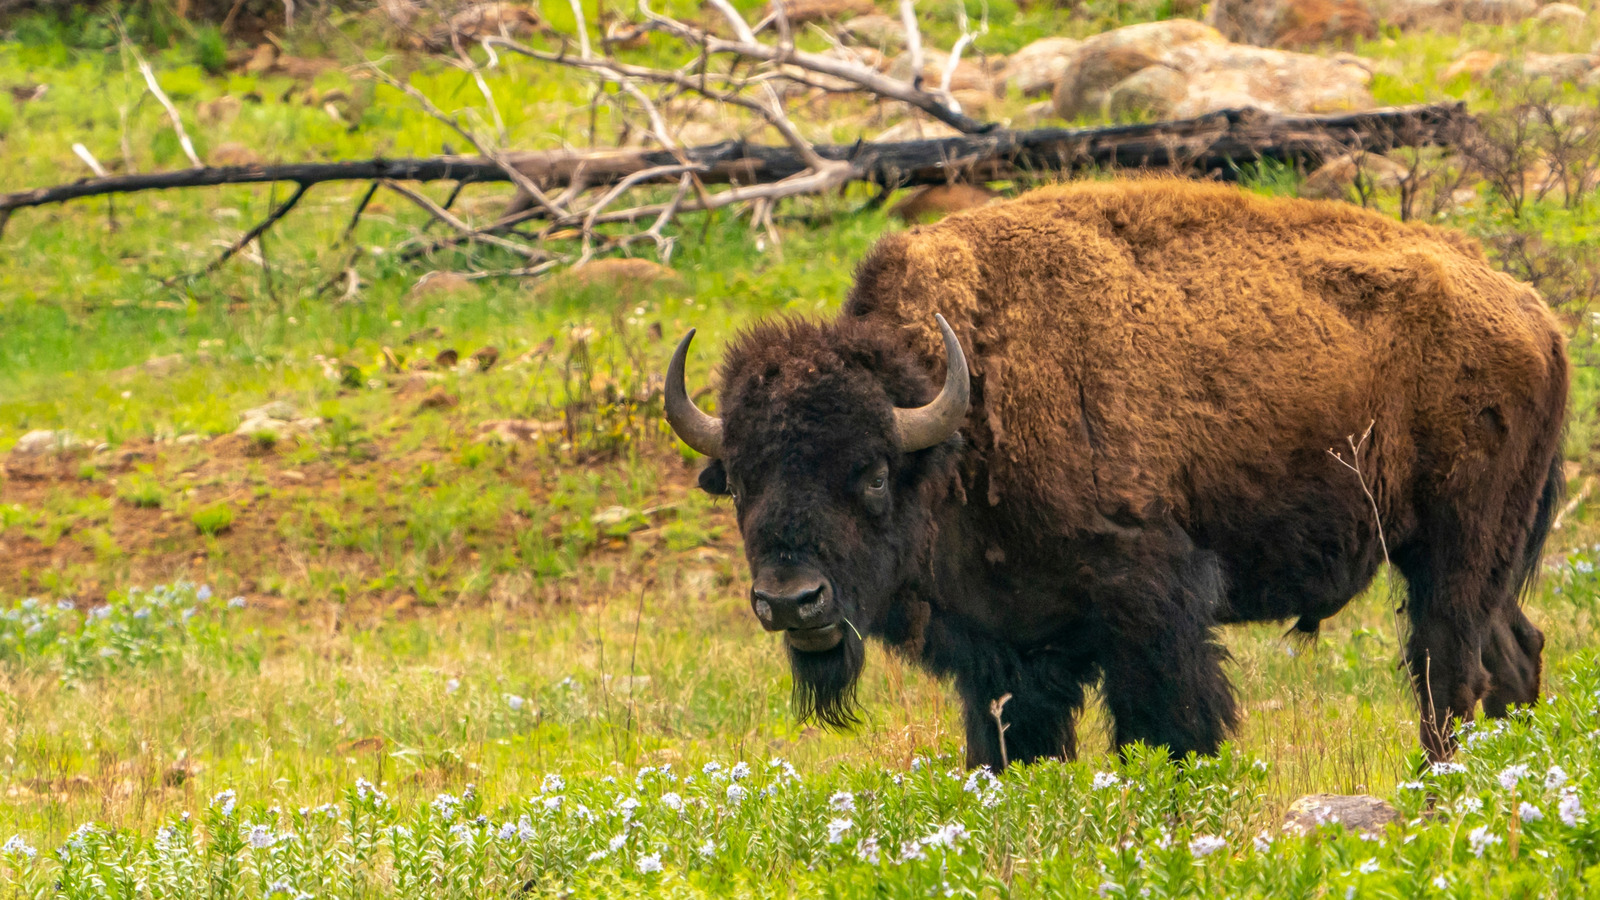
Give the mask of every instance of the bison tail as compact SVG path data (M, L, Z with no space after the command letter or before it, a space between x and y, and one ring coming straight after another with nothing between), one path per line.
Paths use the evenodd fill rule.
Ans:
M1566 484L1563 455L1557 450L1551 463L1542 492L1540 496L1532 526L1527 536L1522 558L1513 577L1513 596L1519 599L1525 598L1535 585L1541 566L1544 545L1564 499Z

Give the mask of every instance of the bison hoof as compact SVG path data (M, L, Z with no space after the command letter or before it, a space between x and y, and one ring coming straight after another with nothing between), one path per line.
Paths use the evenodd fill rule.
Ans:
M837 646L843 639L842 629L836 624L814 628L792 629L785 631L785 639L790 646L797 650L805 652L820 652L829 650Z

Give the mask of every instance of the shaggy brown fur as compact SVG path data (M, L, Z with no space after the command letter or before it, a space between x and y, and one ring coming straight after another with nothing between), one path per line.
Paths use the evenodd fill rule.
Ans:
M1560 493L1559 442L1569 379L1563 335L1535 291L1493 271L1475 244L1446 230L1397 222L1339 203L1265 199L1226 186L1150 180L1053 187L881 240L865 261L837 323L762 325L731 347L724 371L725 453L705 482L744 478L741 520L753 569L765 564L774 516L786 521L782 555L805 554L808 530L791 519L839 496L795 486L888 454L895 486L917 518L857 528L843 511L816 528L892 549L830 549L824 571L890 566L849 554L895 554L895 574L875 574L850 600L863 627L954 676L968 706L969 761L999 762L987 701L1011 690L1011 759L1068 751L1082 684L1100 676L1121 744L1138 738L1182 750L1212 750L1235 718L1210 623L1293 618L1308 633L1368 585L1383 557L1363 481L1375 497L1390 555L1410 584L1408 659L1421 696L1423 743L1435 759L1450 753L1447 721L1537 699L1542 637L1516 605ZM926 402L944 374L935 311L949 319L972 365L973 402L961 440L898 459L882 437L889 406ZM1372 429L1357 461L1346 440ZM1359 465L1359 478L1328 452Z

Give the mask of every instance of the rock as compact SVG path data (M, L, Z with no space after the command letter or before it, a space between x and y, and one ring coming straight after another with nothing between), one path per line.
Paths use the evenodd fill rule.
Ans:
M1557 53L1549 54L1530 52L1525 55L1521 63L1522 73L1531 78L1546 78L1556 83L1579 83L1600 65L1600 56L1581 53Z
M539 285L535 290L539 296L552 291L576 293L601 289L627 295L631 297L642 296L654 291L681 289L684 285L681 275L671 268L653 261L635 258L607 258L592 261L581 267L567 270Z
M1474 81L1481 80L1506 60L1501 54L1485 50L1474 50L1466 53L1455 60L1438 75L1437 80L1442 84L1448 83L1463 75L1467 75Z
M968 55L959 59L951 77L950 90L977 90L993 93L996 85L995 77L980 64ZM945 68L949 59L949 54L925 47L923 51L923 66L921 73L925 86L937 87L942 84ZM891 76L908 81L912 75L909 54L900 54L891 62L888 72Z
M34 430L23 435L11 449L12 456L40 456L74 451L86 447L86 443L65 430Z
M1270 47L1297 47L1336 41L1350 46L1356 38L1372 39L1377 33L1376 21L1364 0L1213 0L1206 21L1219 30L1228 40Z
M280 436L310 432L320 427L324 421L315 417L301 417L295 407L287 401L280 400L243 412L241 425L233 433L248 437L263 433L270 433Z
M1569 31L1580 29L1586 24L1587 13L1581 8L1569 3L1556 2L1542 6L1533 17L1541 25Z
M1085 41L1073 56L1056 87L1052 98L1058 116L1070 120L1086 113L1097 114L1103 110L1110 89L1124 79L1147 67L1161 62L1174 49L1189 44L1227 45L1224 37L1214 28L1192 20L1176 19L1128 26L1097 35Z
M492 368L499 358L500 352L496 346L486 346L474 352L470 358L473 368L480 372L487 372Z
M560 421L544 421L520 419L487 420L478 426L478 441L497 440L506 443L516 443L533 440L543 435L560 433L564 429Z
M952 91L951 96L961 111L968 116L983 118L983 114L995 103L996 98L992 92L978 90L965 89Z
M414 284L407 296L413 301L463 293L474 289L474 282L459 273L444 271L434 271L425 274Z
M197 104L196 111L197 119L203 124L210 126L216 126L226 124L236 118L242 107L241 101L233 95L228 94L208 101L202 101Z
M1151 65L1118 82L1108 94L1108 112L1115 119L1170 119L1174 110L1188 97L1190 85L1188 77L1169 67L1162 65Z
M1529 18L1537 12L1540 5L1539 0L1462 0L1462 13L1466 21L1489 24L1511 24Z
M867 16L875 14L877 10L872 0L782 0L783 10L791 24L796 24L841 18L847 16ZM779 0L775 0L769 6L769 10L776 13Z
M1310 174L1302 184L1299 192L1301 197L1317 199L1337 199L1345 197L1360 176L1374 187L1386 190L1397 189L1409 173L1407 167L1387 157L1373 153L1353 153L1340 156L1325 163Z
M423 397L418 406L419 410L436 410L453 408L459 404L459 397L441 388L436 388Z
M263 157L252 148L244 144L236 142L225 142L212 149L208 155L210 164L217 167L225 167L236 166L240 167L257 166L263 164Z
M954 212L986 205L996 198L997 194L980 186L959 183L955 184L927 186L917 190L891 207L890 214L910 223L934 221Z
M1373 835L1381 833L1386 825L1398 819L1398 811L1384 800L1366 795L1315 794L1302 797L1291 805L1286 815L1283 827L1286 832L1297 835L1305 835L1327 825L1340 824L1350 831Z
M1024 47L1008 59L1000 74L1001 83L1016 87L1025 96L1035 96L1049 93L1065 74L1073 56L1082 44L1079 40L1063 37L1049 37L1034 42Z
M1373 77L1368 62L1344 53L1329 57L1234 44L1219 47L1195 44L1173 50L1167 62L1189 78L1189 96L1172 109L1173 117L1190 117L1229 108L1250 107L1273 113L1327 113L1371 108L1375 104L1368 87Z
M279 55L277 47L269 42L260 44L254 49L244 67L246 72L252 74L264 74L272 70L275 66Z
M885 15L875 13L855 17L837 26L834 32L846 43L869 46L883 51L891 47L902 47L907 43L906 33L900 21Z
M960 136L961 132L945 123L936 121L925 121L919 116L913 116L881 132L873 138L873 142L898 142L936 139Z
M459 357L458 352L452 348L445 348L436 355L433 361L434 365L441 369L447 369L452 368L457 364Z
M1492 24L1509 24L1533 16L1540 9L1537 0L1392 0L1384 16L1385 21L1405 30L1420 31L1424 30L1457 31L1464 22Z

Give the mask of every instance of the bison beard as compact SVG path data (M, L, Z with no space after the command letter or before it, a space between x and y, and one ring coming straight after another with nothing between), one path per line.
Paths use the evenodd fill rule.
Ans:
M847 728L859 723L859 706L857 698L857 683L864 664L864 642L848 628L842 641L832 649L819 652L801 651L787 645L793 681L792 704L799 721L815 721L833 728Z
M805 591L752 596L756 616L802 645L819 629L852 622L839 646L818 654L789 649L797 713L833 727L854 724L865 633L954 682L965 708L968 764L1001 767L1000 737L989 704L1005 695L1006 757L1013 762L1074 753L1074 723L1090 686L1100 685L1119 747L1141 741L1182 753L1215 751L1238 717L1215 628L1233 622L1292 621L1308 636L1365 589L1387 557L1407 585L1405 659L1419 700L1421 741L1433 760L1453 752L1452 720L1504 715L1539 698L1543 635L1520 607L1564 488L1560 448L1569 377L1563 330L1535 291L1494 271L1477 246L1450 231L1393 221L1344 204L1270 200L1222 186L1155 180L1056 187L882 239L861 264L850 296L836 320L762 322L729 344L717 418L695 409L683 386L684 343L668 372L667 411L680 438L713 458L701 487L733 495L753 579ZM1366 432L1352 470L1329 454ZM815 592L824 579L842 593Z

